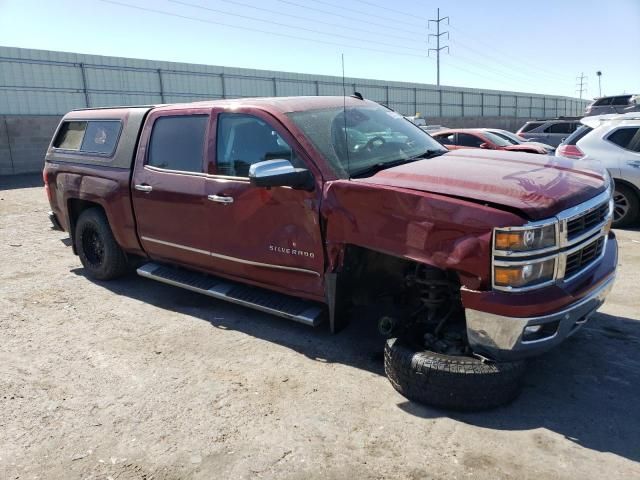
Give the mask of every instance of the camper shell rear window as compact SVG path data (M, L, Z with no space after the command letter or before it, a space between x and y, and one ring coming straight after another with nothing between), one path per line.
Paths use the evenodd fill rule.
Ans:
M95 120L83 121L71 120L69 121L64 121L53 143L53 148L84 154L88 154L104 156L108 157L112 156L116 148L122 127L121 121L117 120Z

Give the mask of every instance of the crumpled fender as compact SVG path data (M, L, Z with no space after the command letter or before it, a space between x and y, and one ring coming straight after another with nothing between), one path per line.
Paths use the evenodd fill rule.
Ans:
M342 265L345 245L351 244L444 269L454 270L459 274L462 285L470 289L483 289L490 284L491 247L492 229L497 226L520 226L526 221L516 214L467 200L413 190L345 180L339 180L325 183L321 211L326 227L325 237L329 272L334 272Z

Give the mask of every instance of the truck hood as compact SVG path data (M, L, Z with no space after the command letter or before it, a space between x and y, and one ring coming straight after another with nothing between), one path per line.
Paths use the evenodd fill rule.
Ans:
M356 179L352 181L391 187L403 188L458 197L518 210L531 220L537 220L553 216L563 210L572 207L593 197L607 188L608 178L605 171L595 166L579 167L571 160L550 156L491 150L469 149L449 152L438 157L418 161L383 170L370 177Z

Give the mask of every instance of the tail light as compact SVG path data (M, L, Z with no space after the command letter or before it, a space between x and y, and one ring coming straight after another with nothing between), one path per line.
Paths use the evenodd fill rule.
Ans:
M46 194L49 201L51 201L51 191L49 187L49 177L48 172L46 167L45 167L42 172L42 176L44 184Z
M575 145L560 145L556 151L556 155L568 158L575 159L579 159L584 157L584 153Z

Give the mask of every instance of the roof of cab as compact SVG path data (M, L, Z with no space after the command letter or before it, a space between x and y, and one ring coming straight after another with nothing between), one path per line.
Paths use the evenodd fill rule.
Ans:
M370 105L375 103L366 99L362 100L352 96L297 96L293 97L264 97L211 100L185 103L165 104L85 108L72 110L64 117L80 118L95 118L97 112L101 118L117 118L127 114L131 110L177 110L197 108L228 108L251 107L269 111L276 111L280 113L286 113L300 111L348 106L361 106L365 104Z
M235 107L252 107L270 111L276 111L283 113L328 108L342 107L344 105L352 107L375 103L368 100L362 100L349 96L298 96L294 97L269 97L226 99L156 106L157 109L166 109L195 108L208 107L213 108L220 107L224 108Z

